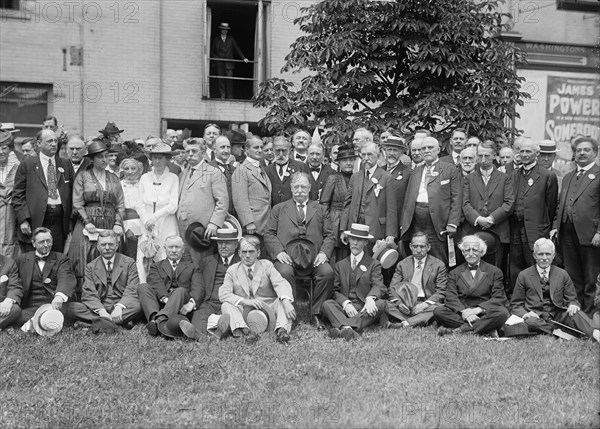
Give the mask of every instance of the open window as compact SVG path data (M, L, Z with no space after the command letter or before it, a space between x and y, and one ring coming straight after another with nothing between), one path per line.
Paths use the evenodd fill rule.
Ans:
M259 83L265 79L264 71L266 63L265 54L266 40L265 36L268 10L266 2L249 0L222 0L220 1L208 1L206 14L207 20L207 30L204 56L206 73L204 81L204 94L206 98L216 99L251 100L255 94ZM227 33L227 37L234 39L243 55L242 58L236 50L232 49L225 59L222 54L217 54L217 39L221 38L221 23L227 23L230 28ZM244 63L243 57L247 58L250 62Z
M52 100L53 89L52 85L26 83L12 82L0 82L0 122L10 122L15 123L15 127L20 129L19 138L28 137L34 137L41 128L43 118L50 113L49 105Z

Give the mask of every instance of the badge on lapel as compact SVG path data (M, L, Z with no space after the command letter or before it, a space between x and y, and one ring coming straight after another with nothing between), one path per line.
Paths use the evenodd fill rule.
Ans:
M588 175L589 179L593 180L597 177L593 174L590 174Z
M432 171L430 174L430 176L435 177L437 177L439 174L440 173L436 171Z
M2 275L0 278L0 283L3 283L8 281L8 276L6 275Z
M361 271L366 272L367 270L367 269L364 265L360 265L359 268Z
M533 184L533 179L531 178L529 178L528 182L528 186L530 186L530 188Z
M64 169L62 167L58 167L58 171L62 174L64 174Z
M51 279L50 278L46 278L44 281L45 284L49 284L51 283Z

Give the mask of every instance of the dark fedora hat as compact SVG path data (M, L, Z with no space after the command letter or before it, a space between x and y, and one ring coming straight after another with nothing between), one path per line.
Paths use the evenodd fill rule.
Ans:
M107 136L107 137L112 134L119 134L125 131L120 129L116 126L115 122L113 122L109 121L104 128L104 129L98 131L101 133L105 136Z
M244 306L242 313L244 319L251 330L257 333L261 333L267 331L273 331L276 323L276 317L274 312L270 306L266 304L263 309L257 309L251 306Z
M199 251L206 249L211 246L211 241L204 238L205 228L203 224L199 222L194 222L189 225L185 233L185 240L188 245L194 250Z
M184 335L180 327L180 322L184 320L188 321L187 317L180 314L170 316L166 319L163 318L158 324L158 328L159 332L165 336L170 338L174 338L180 336L184 336Z
M101 334L105 334L110 335L119 333L119 328L112 320L101 317L94 320L93 320L91 324L90 333L98 335Z
M526 323L518 323L511 325L503 325L503 333L504 337L524 337L536 335L538 334L534 332L530 332Z
M297 238L288 242L285 248L286 253L290 256L294 264L293 265L297 275L302 276L310 274L313 269L313 263L316 257L316 251L314 243L307 239L303 238Z
M86 157L92 157L98 154L108 151L108 149L105 143L99 140L94 140L87 148L87 152Z
M357 155L353 146L349 145L343 145L338 148L337 162L343 159L355 158L358 156Z
M235 145L246 144L247 139L246 134L241 130L239 130L235 129L237 130L232 130L227 133L231 145Z
M486 231L478 231L473 234L478 237L486 243L487 248L486 255L492 255L496 253L500 249L501 243L499 237L493 232L488 230Z

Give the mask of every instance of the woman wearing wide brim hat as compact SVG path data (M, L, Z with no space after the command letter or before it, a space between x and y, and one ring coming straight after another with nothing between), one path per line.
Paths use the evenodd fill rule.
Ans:
M350 145L339 146L337 160L340 171L330 175L327 180L321 192L320 203L328 208L332 224L332 232L336 237L340 237L340 222L341 214L343 210L350 179L352 175L355 161L357 156L354 147ZM332 264L343 259L349 255L350 251L347 245L343 244L340 240L336 240L336 245L331 262Z
M140 192L140 202L136 210L142 222L143 232L140 243L148 239L153 240L160 248L153 258L155 262L166 258L166 252L164 248L164 239L172 235L179 235L176 213L178 207L179 187L179 177L168 170L168 162L174 153L169 145L159 140L147 153L152 163L152 168L140 178L139 188ZM137 259L140 282L145 284L147 273L145 266L143 253L139 247Z
M88 145L86 157L92 162L83 170L80 169L74 180L73 189L73 212L79 215L73 231L69 251L69 256L72 262L74 271L80 285L84 282L86 265L99 255L95 241L90 241L89 237L95 235L98 229L111 230L118 235L122 234L123 215L125 210L123 192L120 182L119 177L106 170L108 163L108 147L104 142L96 138Z

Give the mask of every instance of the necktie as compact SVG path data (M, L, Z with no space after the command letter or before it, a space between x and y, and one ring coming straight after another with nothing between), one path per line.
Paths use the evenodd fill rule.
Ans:
M543 283L547 283L548 281L547 271L544 269L542 272L541 279Z
M584 170L583 169L579 169L577 173L576 179L579 180L583 174Z
M351 266L352 270L355 270L357 264L356 257L354 256L352 256L351 261Z
M49 158L48 165L47 174L48 184L47 182L48 188L48 194L49 198L53 199L57 199L58 197L57 185L56 170L52 161L52 158Z
M415 284L418 288L418 296L424 296L424 294L422 290L422 261L418 259L416 268L413 274L413 276L411 280L411 283Z
M195 168L191 167L193 168L190 168L190 172L189 177L191 178L193 175L195 171Z
M278 173L281 180L283 180L283 178L284 172L283 167L282 165L278 165Z
M172 261L173 272L175 272L177 267L178 263L177 261Z
M111 261L108 261L106 266L107 274L107 290L109 294L112 287L112 265Z
M248 278L252 281L253 279L252 268L248 268Z
M298 204L297 207L297 216L299 223L303 223L305 219L304 210L304 204Z
M227 269L229 265L228 259L227 258L223 258L223 264L226 270L227 270Z

